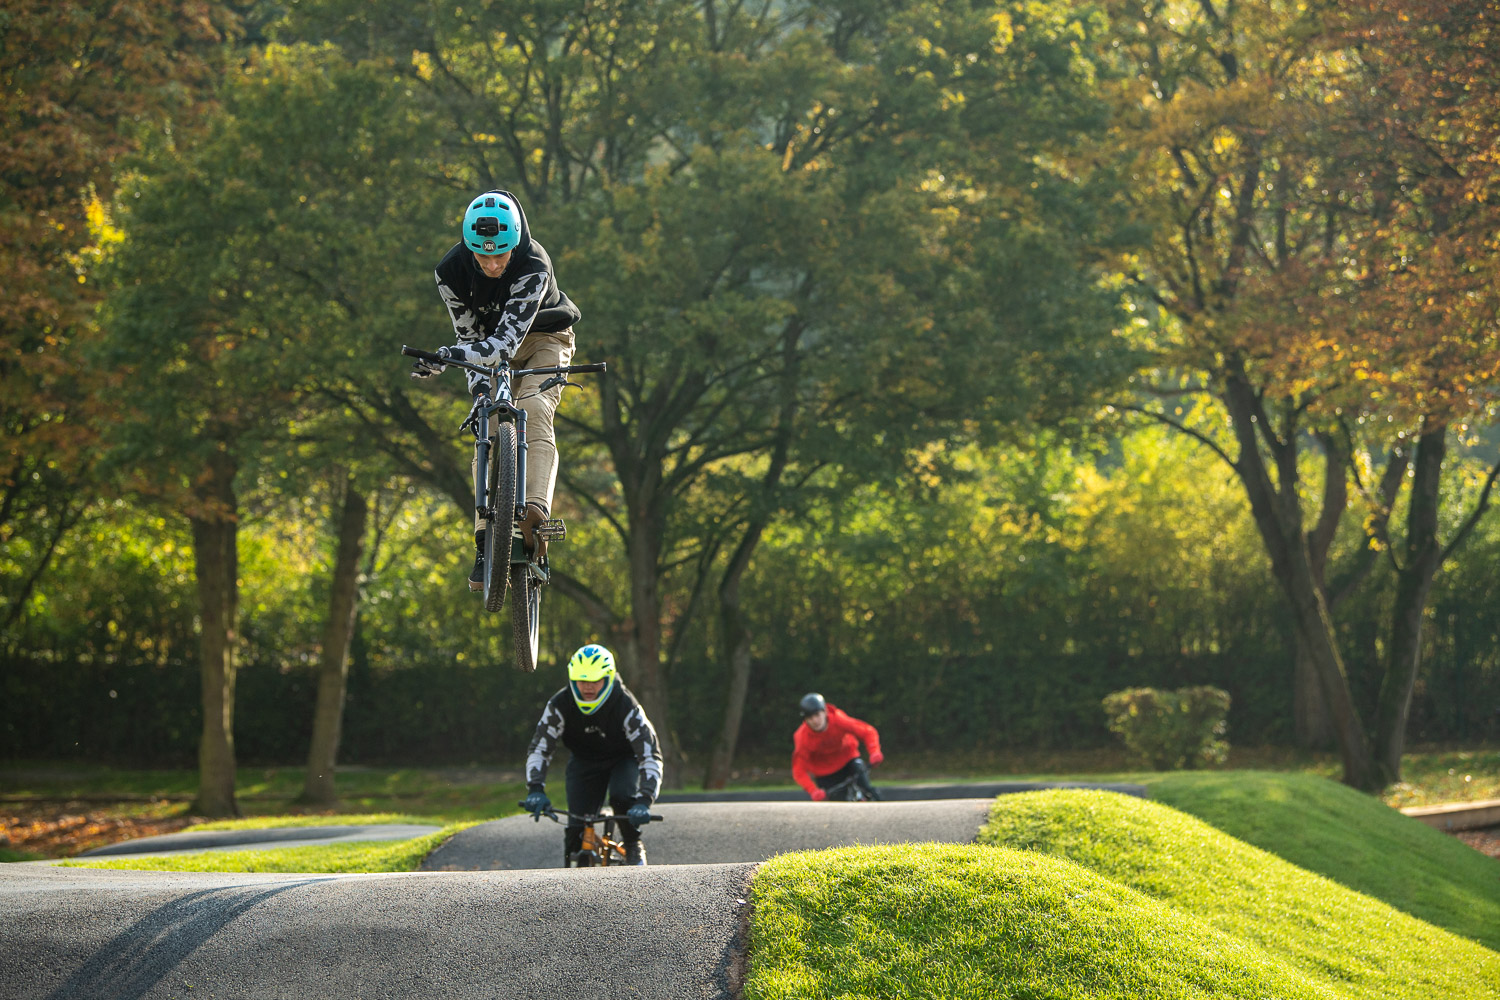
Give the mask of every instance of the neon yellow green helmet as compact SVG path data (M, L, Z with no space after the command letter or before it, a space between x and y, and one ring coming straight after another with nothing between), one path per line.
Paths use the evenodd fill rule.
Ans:
M616 669L613 656L605 647L595 644L588 644L576 651L568 663L569 684L575 703L585 715L593 713L607 700L613 690L616 677ZM603 680L607 682L591 700L583 697L578 686L578 682L595 682Z

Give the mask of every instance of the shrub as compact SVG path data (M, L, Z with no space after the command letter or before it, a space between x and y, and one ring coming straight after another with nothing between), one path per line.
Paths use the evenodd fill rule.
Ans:
M1111 731L1121 736L1128 751L1141 762L1157 770L1171 770L1224 764L1229 744L1222 738L1227 730L1226 717L1230 702L1230 695L1221 689L1209 686L1195 686L1168 691L1151 688L1134 688L1110 693L1102 702Z

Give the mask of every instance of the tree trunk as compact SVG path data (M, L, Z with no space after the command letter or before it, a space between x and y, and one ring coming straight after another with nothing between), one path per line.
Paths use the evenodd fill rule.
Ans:
M236 462L222 450L209 460L199 492L202 509L190 516L200 610L200 666L202 725L199 747L199 791L189 811L204 817L231 817L240 815L235 795L236 767L233 739L233 720L236 672L235 655L237 607L237 503L233 486Z
M1238 366L1232 362L1225 375L1225 401L1240 450L1235 468L1250 500L1252 514L1272 564L1273 574L1291 605L1294 623L1314 666L1342 758L1344 783L1371 792L1379 787L1371 749L1356 710L1324 597L1314 574L1302 526L1297 473L1296 432L1278 439L1261 405L1261 401ZM1260 451L1260 439L1264 437L1276 463L1277 479L1274 485Z
M1315 435L1323 452L1324 478L1322 504L1316 524L1306 537L1310 568L1331 614L1338 599L1330 594L1326 582L1328 555L1347 507L1349 450L1345 437L1326 431ZM1321 683L1306 642L1298 632L1294 638L1293 687L1293 718L1295 739L1299 746L1310 749L1325 749L1335 744L1321 688Z
M357 616L359 566L364 544L369 505L366 496L351 483L347 484L339 522L339 537L330 594L328 615L323 632L317 698L304 789L298 801L311 805L333 805L336 801L335 772L345 700L349 649Z
M1322 693L1321 682L1310 652L1299 630L1294 639L1295 652L1293 702L1295 738L1298 746L1314 750L1325 750L1336 745Z
M713 750L703 783L705 789L723 789L727 784L738 740L751 671L751 634L740 607L740 585L751 556L763 533L764 522L751 526L740 543L726 570L719 589L719 615L722 640L729 667L729 680L726 687L724 713L720 731Z
M1425 420L1413 456L1413 476L1402 557L1397 573L1397 585L1392 617L1389 656L1383 675L1376 715L1376 763L1385 784L1399 781L1412 695L1421 664L1422 623L1432 582L1443 558L1438 536L1441 473L1446 454L1446 428Z
M658 565L660 548L659 535L650 525L654 512L648 508L633 507L628 545L632 595L630 632L626 646L631 682L657 734L665 772L664 784L680 788L682 762L671 725L669 696L662 661L662 639Z

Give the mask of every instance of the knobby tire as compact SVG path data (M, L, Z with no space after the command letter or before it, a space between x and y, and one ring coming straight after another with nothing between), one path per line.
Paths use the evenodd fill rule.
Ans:
M524 672L535 672L539 649L539 626L542 584L530 572L527 564L511 564L510 569L510 580L513 593L511 599L511 615L516 668Z
M492 419L490 489L489 495L493 517L488 526L485 549L485 609L489 612L499 612L503 606L510 581L510 559L515 523L516 470L517 442L515 424Z

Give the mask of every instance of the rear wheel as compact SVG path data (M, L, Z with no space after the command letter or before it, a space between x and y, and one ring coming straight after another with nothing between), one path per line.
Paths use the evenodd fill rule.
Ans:
M489 490L490 505L493 515L487 526L484 557L484 608L490 612L499 612L503 606L510 579L510 555L515 523L516 467L516 425L492 418Z

